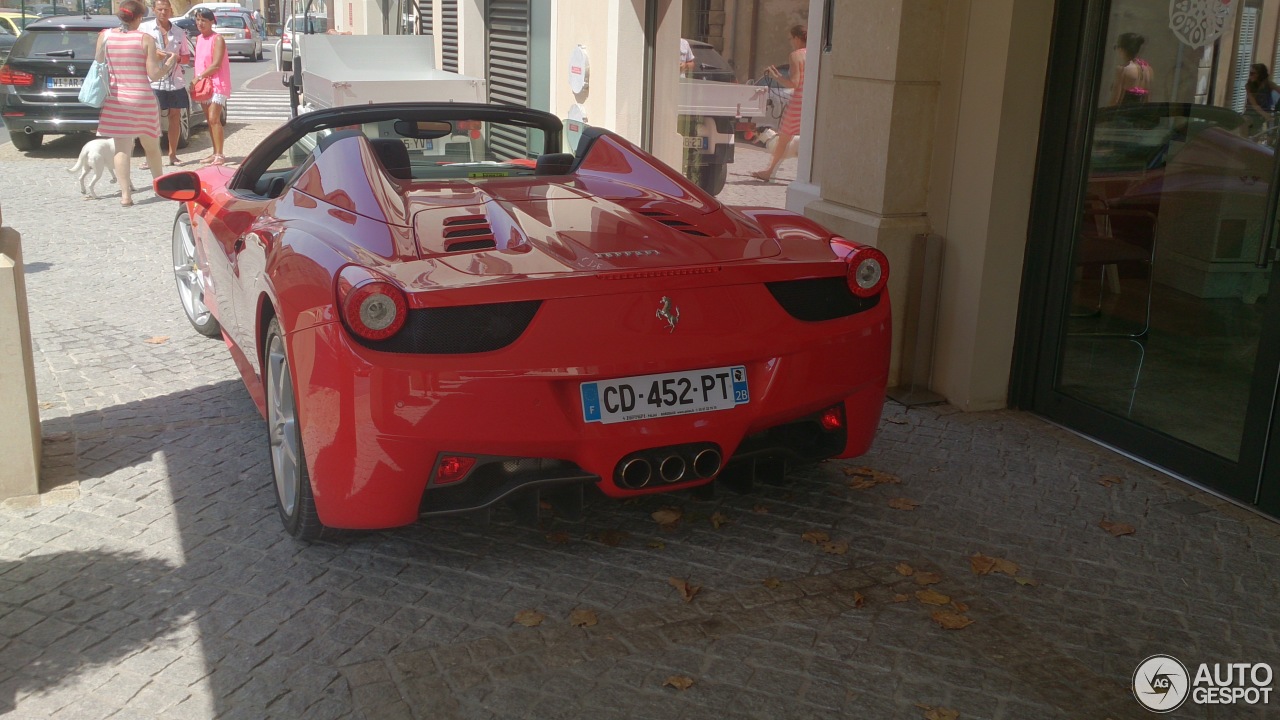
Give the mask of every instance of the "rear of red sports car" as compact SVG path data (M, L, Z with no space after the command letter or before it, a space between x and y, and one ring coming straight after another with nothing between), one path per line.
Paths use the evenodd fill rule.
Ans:
M873 439L883 404L890 348L887 264L881 252L837 237L803 216L767 208L727 208L619 136L597 131L578 146L578 157L542 157L535 170L515 162L426 162L430 182L408 170L400 140L371 137L341 119L344 131L330 135L281 185L265 159L263 178L233 179L272 197L266 205L243 204L245 194L198 187L206 214L192 223L214 236L226 225L222 246L250 244L236 259L238 277L261 280L229 303L226 288L207 295L242 371L268 417L282 516L291 534L313 537L319 528L385 528L412 523L423 515L469 511L520 498L535 508L540 494L570 495L592 485L614 498L655 493L778 472L789 464L864 454ZM297 455L306 471L291 491L289 466ZM251 257L255 241L265 238L260 259Z

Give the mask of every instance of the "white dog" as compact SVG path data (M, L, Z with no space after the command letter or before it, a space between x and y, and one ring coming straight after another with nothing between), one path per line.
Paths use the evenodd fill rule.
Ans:
M77 162L68 172L80 172L79 182L82 195L88 195L96 200L98 196L94 193L94 186L101 177L104 171L110 174L110 183L117 183L117 178L113 167L114 149L114 141L109 138L98 138L87 143L82 147ZM86 190L85 180L92 171L93 177Z

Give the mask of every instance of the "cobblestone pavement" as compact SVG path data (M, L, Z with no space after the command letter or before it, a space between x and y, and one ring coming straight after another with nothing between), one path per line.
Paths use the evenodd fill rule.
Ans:
M542 528L523 527L499 511L488 525L461 517L303 546L284 536L274 511L263 427L222 343L192 333L177 304L168 253L174 206L140 192L135 208L120 210L114 198L82 201L68 172L79 143L60 139L32 158L0 147L0 197L6 222L23 232L45 447L43 496L7 501L0 509L0 713L22 718L244 717L319 718L919 718L948 707L965 719L1142 718L1127 684L1139 660L1168 652L1187 662L1265 661L1280 667L1280 536L1276 526L1097 447L1025 413L887 408L875 449L863 460L827 463L796 474L788 484L703 500L684 494L635 502L592 500L581 524L545 516ZM783 186L757 184L735 168L726 197L748 202L779 201ZM1174 717L1263 718L1259 709L1183 707ZM234 126L228 153L240 154L266 129ZM971 568L978 553L1017 564L980 576ZM931 616L945 609L973 621L961 630L944 629ZM682 521L664 530L650 516L665 505L681 509ZM846 474L864 464L901 480L881 483ZM1098 526L1102 520L1133 525L1134 534L1116 538ZM514 622L527 609L545 616L536 628ZM671 578L702 588L685 603ZM592 610L597 624L575 628L570 616ZM762 162L763 153L743 150L739 162ZM693 681L684 691L665 683L673 676Z

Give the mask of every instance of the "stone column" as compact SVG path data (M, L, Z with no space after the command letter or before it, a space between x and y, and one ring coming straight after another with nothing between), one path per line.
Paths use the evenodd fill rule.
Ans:
M805 103L816 102L816 124L812 148L812 183L820 189L821 199L806 206L804 213L851 240L872 245L884 251L891 262L890 291L896 309L902 307L913 236L932 230L927 214L930 169L939 99L941 56L948 3L944 0L886 0L872 3L837 4L833 18L833 49L822 57L817 83L807 80ZM897 382L903 313L894 312L895 347L889 384ZM822 51L820 38L810 37L810 56Z
M13 229L0 226L0 459L0 500L19 496L39 494L38 480L41 449L41 438L31 342L21 252L21 236Z

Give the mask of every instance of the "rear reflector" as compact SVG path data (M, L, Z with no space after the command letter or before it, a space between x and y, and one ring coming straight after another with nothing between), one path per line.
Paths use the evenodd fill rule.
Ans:
M824 410L820 418L820 422L824 430L831 431L835 431L843 428L845 424L844 410L843 405L837 405Z
M464 479L476 462L476 458L465 456L456 456L446 455L441 457L437 467L435 485L450 484Z

